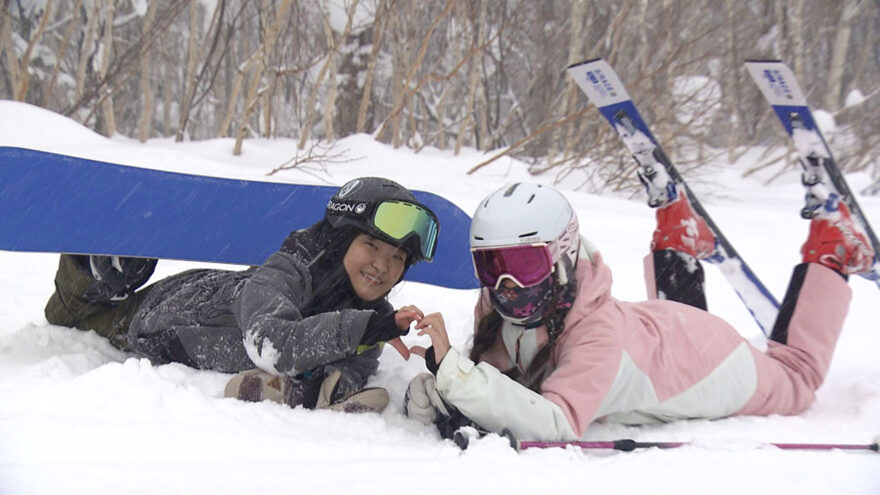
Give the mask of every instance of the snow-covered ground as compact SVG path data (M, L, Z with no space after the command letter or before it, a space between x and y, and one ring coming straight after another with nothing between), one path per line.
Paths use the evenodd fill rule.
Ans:
M402 416L402 398L409 379L425 368L417 355L407 362L390 349L372 383L389 389L393 403L380 415L355 415L288 408L272 403L246 403L221 397L228 375L173 365L157 366L117 351L96 334L48 325L41 311L52 290L58 255L0 251L0 494L144 494L437 493L640 493L663 494L700 493L825 493L880 494L880 455L870 453L785 451L761 445L768 442L870 443L880 431L880 329L877 324L878 286L856 277L851 282L855 297L827 379L811 409L796 417L740 417L714 421L691 421L649 428L593 425L589 438L692 441L695 445L671 450L650 449L631 453L555 449L514 452L498 437L485 438L464 452L431 429ZM138 166L237 178L340 185L354 176L388 176L409 187L439 193L471 213L481 197L508 182L527 179L552 184L555 175L529 176L524 164L504 158L470 176L465 172L486 157L470 149L460 154L428 149L418 154L390 148L362 135L343 139L335 148L356 160L264 176L295 154L294 140L249 140L239 158L231 155L231 140L179 143L157 139L144 144L125 138L104 138L63 117L25 104L0 101L0 145L32 148ZM735 165L719 164L703 172L690 184L742 255L780 298L808 227L798 218L802 192L795 170L764 187L758 178L741 179L740 172L754 162L757 149ZM600 248L615 274L614 295L627 301L644 298L641 260L653 230L653 215L640 198L597 196L571 190L584 179L570 176L559 186L578 210L582 232ZM465 347L470 333L475 292L404 282L391 293L394 305L416 304L426 312L442 311L455 346ZM707 267L709 308L732 322L746 336L761 346L761 332L716 269ZM880 226L880 198L866 196L859 201L876 226ZM195 266L190 263L162 261L153 280ZM848 177L855 191L868 183L866 175ZM407 336L408 344L427 343L426 337Z

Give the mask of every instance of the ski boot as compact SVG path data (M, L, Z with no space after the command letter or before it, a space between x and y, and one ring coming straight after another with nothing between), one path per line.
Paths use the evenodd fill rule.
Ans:
M824 203L811 209L810 214L811 221L809 235L801 250L804 262L819 263L844 275L849 275L867 272L872 268L875 254L865 235L852 218L848 206L833 192Z
M335 370L325 378L320 370L301 378L272 375L260 369L251 369L239 373L228 382L224 390L224 396L250 402L269 401L284 404L292 408L299 406L309 409L324 409L349 413L382 412L389 403L389 396L385 389L378 387L368 388L354 391L334 400L334 396L341 374L340 370Z
M716 252L717 240L705 220L693 210L687 195L684 191L673 191L671 198L656 210L657 227L654 231L651 246L652 251L657 251L669 249L684 253L701 260L709 258Z
M90 302L97 303L117 302L125 300L147 281L153 273L158 261L158 259L92 255L90 256L74 256L77 263L90 273L96 282L83 293L83 297Z

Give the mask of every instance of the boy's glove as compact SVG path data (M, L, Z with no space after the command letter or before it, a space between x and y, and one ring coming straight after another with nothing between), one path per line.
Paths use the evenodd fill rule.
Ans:
M409 332L409 328L402 330L397 326L395 319L396 311L381 317L376 312L371 316L366 329L360 341L360 345L371 346L381 342L386 342L406 334Z

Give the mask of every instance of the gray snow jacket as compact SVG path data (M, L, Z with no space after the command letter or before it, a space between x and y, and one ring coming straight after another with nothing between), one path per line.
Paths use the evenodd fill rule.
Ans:
M153 285L133 317L129 330L128 341L131 348L157 362L179 362L196 368L232 372L258 367L272 374L296 376L330 365L342 369L349 387L361 388L378 366L379 348L375 346L359 353L358 347L372 315L383 316L394 311L387 299L370 302L362 301L353 291L341 260L357 231L334 229L322 221L311 227L292 233L279 251L275 253L261 266L242 271L192 270L162 280Z

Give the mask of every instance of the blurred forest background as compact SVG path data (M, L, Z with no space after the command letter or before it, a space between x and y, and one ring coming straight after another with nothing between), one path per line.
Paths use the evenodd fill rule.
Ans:
M782 59L794 70L813 108L832 115L836 124L828 139L842 168L880 173L880 0L97 0L0 0L0 98L27 102L66 115L109 137L117 133L143 141L157 137L191 140L234 137L236 155L251 137L289 137L299 142L290 166L327 157L336 139L355 133L369 133L379 141L418 150L426 146L458 151L464 146L492 152L486 158L507 153L529 162L536 173L555 167L560 177L581 171L585 190L626 189L636 184L634 163L564 69L570 64L602 56L616 69L658 139L679 166L687 170L716 157L734 160L752 146L786 146L782 129L742 65L746 59ZM793 167L793 154L767 153L755 167Z

